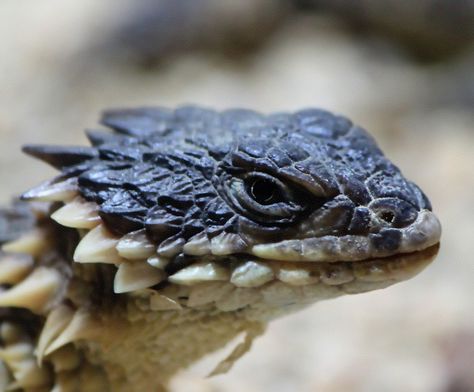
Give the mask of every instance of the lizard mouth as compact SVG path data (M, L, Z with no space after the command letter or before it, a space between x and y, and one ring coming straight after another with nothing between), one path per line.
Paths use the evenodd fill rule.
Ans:
M160 256L155 244L149 243L143 230L118 237L109 232L101 222L95 204L76 199L54 213L51 217L62 225L83 229L86 233L75 250L74 261L81 263L103 263L114 264L117 268L114 283L114 293L122 293L166 285L205 289L214 285L239 289L256 289L263 293L269 286L280 285L293 289L321 289L324 293L333 291L353 293L374 290L411 278L427 266L437 254L441 228L438 219L429 211L422 211L415 222L406 228L400 229L401 239L396 250L375 247L372 236L323 237L298 240L289 240L277 243L255 245L245 252L227 253L214 252L201 255L191 255L191 262L170 270L171 259ZM224 238L216 242L216 249L221 250L222 245L234 244L234 238Z
M404 253L414 253L428 248L438 243L441 235L441 225L436 216L430 210L424 210L419 213L415 222L404 228L398 229L386 228L366 236L349 235L343 236L328 236L285 241L255 245L251 248L251 253L259 258L286 261L330 262L347 261L361 261L376 258L383 258Z
M237 257L232 262L214 262L211 269L210 264L198 263L189 266L171 276L167 280L178 285L191 286L214 280L221 281L226 281L239 288L258 288L273 282L280 282L293 287L313 285L338 287L347 292L360 292L386 286L409 279L419 273L433 261L438 253L440 246L438 243L423 250L384 257L374 258L358 261L314 262L304 261L300 262L273 260L255 258L250 260Z

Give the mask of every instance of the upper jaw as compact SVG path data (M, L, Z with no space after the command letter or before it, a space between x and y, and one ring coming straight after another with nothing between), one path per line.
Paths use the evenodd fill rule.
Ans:
M356 261L387 257L399 254L411 253L424 250L438 243L441 235L441 224L435 215L430 210L422 210L415 221L410 225L401 229L383 229L377 233L372 233L366 236L356 235L335 236L329 235L321 237L287 240L274 243L268 243L255 245L250 249L250 253L262 259L289 261L325 262Z

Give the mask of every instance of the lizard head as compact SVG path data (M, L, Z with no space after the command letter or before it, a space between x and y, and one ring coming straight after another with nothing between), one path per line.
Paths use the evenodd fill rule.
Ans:
M54 201L53 219L62 225L78 229L82 238L76 248L74 258L77 263L108 263L116 266L115 293L152 293L152 306L158 310L193 308L226 311L250 309L257 318L279 310L308 304L320 299L381 288L412 277L436 256L441 229L428 200L419 187L404 178L399 169L387 159L369 134L343 117L315 109L265 116L249 110L231 110L220 113L195 107L184 107L174 111L158 108L105 111L101 122L116 132L88 131L92 147L25 146L25 151L51 164L62 172L58 177L24 194L23 198Z

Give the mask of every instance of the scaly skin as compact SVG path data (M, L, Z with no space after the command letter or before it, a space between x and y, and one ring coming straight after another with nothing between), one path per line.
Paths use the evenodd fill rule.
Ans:
M418 187L404 178L397 167L387 160L370 136L346 118L315 109L266 116L247 110L231 110L220 113L195 107L183 107L174 111L160 108L106 111L101 122L116 132L88 131L92 147L27 146L24 150L61 170L60 176L23 194L24 203L0 214L0 239L6 242L8 225L25 234L5 244L0 259L0 281L5 289L0 295L1 385L28 391L122 391L163 390L174 373L244 333L246 339L217 367L213 374L224 372L250 348L253 338L262 333L268 321L324 299L382 288L414 276L436 256L441 228L426 197Z

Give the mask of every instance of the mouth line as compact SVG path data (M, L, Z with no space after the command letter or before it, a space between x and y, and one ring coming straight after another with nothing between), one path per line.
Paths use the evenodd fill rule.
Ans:
M236 258L229 264L222 261L214 262L224 271L222 280L232 283L235 287L246 288L262 287L267 283L278 281L293 286L305 286L319 284L330 286L345 286L350 288L352 286L372 284L394 283L408 279L414 276L430 264L437 254L440 248L439 243L423 250L378 258L373 258L357 261L317 262L285 261L256 258ZM169 282L187 285L192 285L200 282L186 279L181 271L169 278ZM191 270L197 267L190 265Z
M320 282L330 285L338 285L352 282L353 280L367 282L402 281L412 277L431 263L439 252L440 244L438 243L422 250L408 253L401 253L394 255L383 257L370 258L356 261L343 261L345 260L327 262L295 261L285 261L262 259L257 260L270 266L279 271L279 279L285 281L285 276L280 272L285 271L288 276L306 273L310 276L318 276ZM289 283L295 283L290 280Z

